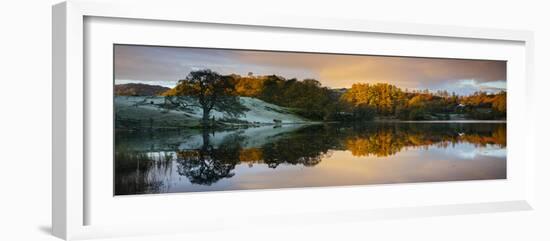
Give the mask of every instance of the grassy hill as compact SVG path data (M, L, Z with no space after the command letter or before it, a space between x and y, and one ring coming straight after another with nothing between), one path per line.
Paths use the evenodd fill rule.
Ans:
M164 97L158 96L115 96L114 104L115 110L115 123L117 128L167 128L198 127L203 111L199 108L193 108L187 111L169 109L163 108L164 101ZM309 121L296 115L289 109L268 103L258 99L249 97L240 97L239 100L248 110L241 116L236 119L229 118L222 113L216 111L212 111L211 115L215 120L221 124L231 126L248 125L274 125L276 120L281 122L281 124L300 123L308 122Z
M171 88L156 85L152 85L136 83L129 83L127 84L114 85L114 95L121 96L154 96L159 95L165 92Z

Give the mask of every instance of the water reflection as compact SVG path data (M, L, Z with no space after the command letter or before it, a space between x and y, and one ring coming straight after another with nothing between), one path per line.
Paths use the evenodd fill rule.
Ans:
M192 130L181 132L130 133L117 133L115 143L115 194L161 193L168 192L248 189L388 183L485 179L505 178L506 123L370 123L361 125L350 125L332 124L283 127L265 127L216 132ZM429 164L432 170L421 173L413 170ZM470 159L474 162L456 164L449 161ZM390 165L395 173L388 172Z
M231 172L239 161L239 153L242 148L240 144L245 137L235 134L231 135L225 138L220 146L216 149L210 142L210 134L206 131L202 133L202 145L200 149L182 150L177 152L177 171L179 175L187 177L191 183L195 184L210 185L223 178L229 178L235 175Z

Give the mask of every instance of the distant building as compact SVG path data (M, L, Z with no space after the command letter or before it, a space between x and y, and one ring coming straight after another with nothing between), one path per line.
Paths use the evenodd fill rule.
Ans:
M455 110L459 110L459 111L464 109L464 108L467 106L461 103L459 104L455 107Z

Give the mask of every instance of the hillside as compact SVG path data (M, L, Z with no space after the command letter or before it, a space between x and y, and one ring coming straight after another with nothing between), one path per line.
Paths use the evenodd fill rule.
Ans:
M194 108L189 111L173 110L166 109L162 107L164 103L164 97L158 96L116 96L114 101L115 105L115 115L117 128L151 127L155 128L160 127L197 127L202 116L202 110L199 108ZM304 123L309 121L292 113L289 109L268 103L261 100L249 97L240 97L241 103L249 109L241 116L237 120L229 118L222 113L216 111L212 111L211 115L220 123L228 125L271 125L275 124L275 120L280 120L282 124L299 123Z
M168 90L169 90L169 88L161 86L156 85L152 85L137 83L130 83L126 84L114 85L114 95L119 96L156 96L161 94Z

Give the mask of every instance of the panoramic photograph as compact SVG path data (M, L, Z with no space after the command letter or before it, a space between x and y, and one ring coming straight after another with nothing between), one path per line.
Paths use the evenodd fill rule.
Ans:
M114 44L113 104L114 108L114 195L123 195L346 186L507 179L506 162L506 61L296 52L132 45Z

